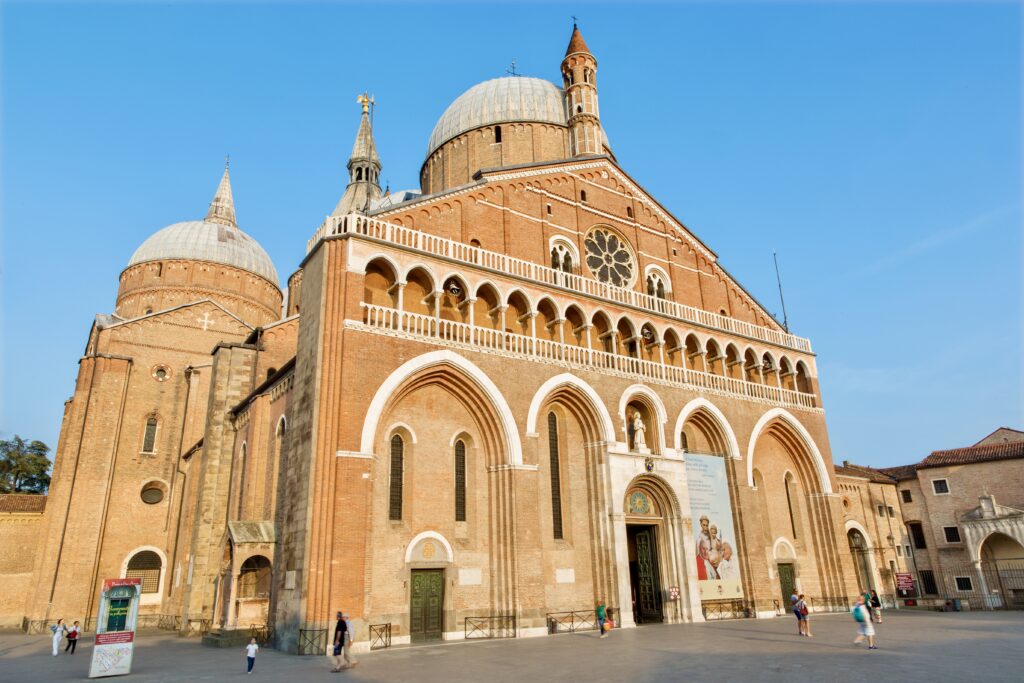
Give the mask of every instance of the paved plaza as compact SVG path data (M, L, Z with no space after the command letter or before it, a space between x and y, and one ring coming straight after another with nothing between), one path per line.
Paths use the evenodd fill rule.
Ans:
M269 681L466 681L493 683L503 681L644 682L680 680L723 681L982 681L1020 681L1024 676L1024 612L946 614L889 610L878 629L880 649L874 652L852 645L856 625L847 613L812 617L813 639L797 637L793 618L726 621L698 625L652 626L614 632L603 641L593 632L517 640L460 642L382 651L361 655L358 669L331 675L327 658L287 656L268 649L260 653L253 677ZM168 681L219 681L246 678L243 648L220 650L162 633L140 635L131 680L143 682ZM74 656L51 657L47 636L0 635L0 682L84 680L91 649L85 641Z

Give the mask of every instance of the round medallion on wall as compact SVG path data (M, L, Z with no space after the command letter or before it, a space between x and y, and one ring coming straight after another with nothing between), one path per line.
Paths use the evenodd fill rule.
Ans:
M586 264L595 278L601 282L621 287L629 287L633 282L636 270L635 261L625 241L610 229L598 227L591 230L584 241L586 252Z
M170 378L170 369L168 366L160 364L153 367L151 373L152 377L157 381L162 382Z
M422 558L429 560L435 556L436 552L436 548L433 542L427 541L422 544L421 550Z
M651 513L651 506L650 501L644 492L640 491L634 491L629 498L628 508L630 514L646 515Z

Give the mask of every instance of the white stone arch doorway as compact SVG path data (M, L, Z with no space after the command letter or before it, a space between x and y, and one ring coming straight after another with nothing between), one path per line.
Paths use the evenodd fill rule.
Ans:
M445 536L436 531L430 530L418 534L407 544L404 556L405 564L404 569L408 614L402 635L392 638L393 643L428 642L434 640L447 640L460 638L463 633L458 627L454 606L454 597L458 584L464 584L465 575L456 576L454 552L452 546ZM478 568L473 578L469 583L478 585L483 580Z
M875 590L883 592L878 576L871 536L863 526L854 520L848 520L845 525L847 541L853 561L857 580L857 586L858 594L866 590Z

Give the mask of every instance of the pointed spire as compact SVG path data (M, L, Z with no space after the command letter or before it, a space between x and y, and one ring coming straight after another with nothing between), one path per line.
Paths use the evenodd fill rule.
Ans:
M362 108L360 123L347 167L349 172L349 182L343 195L332 214L336 216L354 212L366 212L373 208L373 204L382 197L379 182L379 176L382 166L374 141L370 113L374 101L370 95L364 93L356 99Z
M567 55L575 53L588 53L590 52L575 21L574 20L573 31L569 44L565 54Z
M229 174L229 158L225 159L225 169L221 180L214 197L210 204L205 221L222 224L237 228L234 206Z

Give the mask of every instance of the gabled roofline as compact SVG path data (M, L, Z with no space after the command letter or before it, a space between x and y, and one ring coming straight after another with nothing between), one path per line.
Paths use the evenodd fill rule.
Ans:
M256 329L254 327L240 318L217 301L209 298L205 298L185 303L170 308L157 311L134 318L126 319L122 319L118 322L99 329L112 329L119 326L135 322L194 306L204 303L210 303L250 330Z

